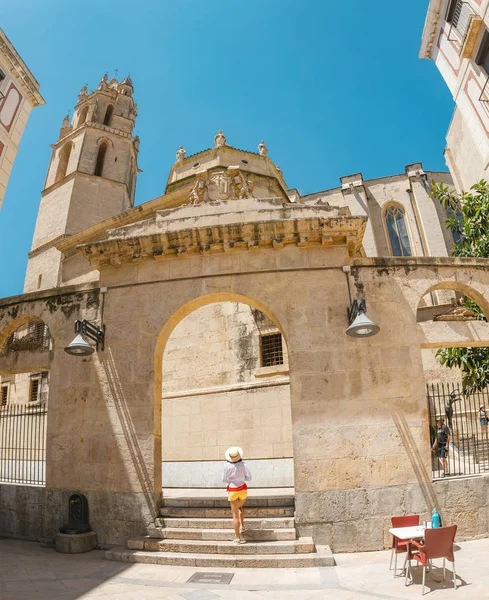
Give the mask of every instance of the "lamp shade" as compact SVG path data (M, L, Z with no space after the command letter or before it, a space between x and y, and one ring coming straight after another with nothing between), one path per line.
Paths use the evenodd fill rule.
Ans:
M369 337L374 335L378 333L381 328L373 322L368 318L364 312L359 312L352 324L348 327L346 331L347 335L358 338Z
M94 353L94 348L90 344L84 337L84 336L79 333L69 345L64 348L65 352L71 355L80 356L86 356L90 355Z

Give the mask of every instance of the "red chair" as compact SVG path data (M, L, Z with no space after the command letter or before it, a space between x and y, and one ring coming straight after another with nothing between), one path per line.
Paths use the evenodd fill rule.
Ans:
M394 578L396 576L397 566L397 555L400 553L404 553L407 551L408 543L406 540L401 540L393 535L391 557L389 569L390 571L392 568L392 560L395 554ZM419 525L420 515L411 515L409 516L399 516L391 518L391 523L393 528L415 526Z
M448 559L453 565L453 578L454 588L456 589L456 581L455 564L453 548L457 525L425 530L425 535L424 544L420 544L414 540L411 543L411 552L412 558L422 565L423 569L422 584L422 596L424 593L426 566L431 569L431 560L437 558L443 558L443 580L445 580L445 559ZM406 582L408 572L406 569Z

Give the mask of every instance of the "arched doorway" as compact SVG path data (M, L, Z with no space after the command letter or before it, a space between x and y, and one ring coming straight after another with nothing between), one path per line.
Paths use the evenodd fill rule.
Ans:
M254 476L253 487L265 488L293 486L293 460L291 410L287 347L281 329L273 318L247 302L226 300L214 301L210 297L194 310L184 310L181 319L176 322L166 342L160 367L162 379L161 392L161 433L162 479L163 488L211 488L222 487L221 475L224 452L231 445L241 446Z
M432 475L434 479L451 475L471 475L489 472L489 434L487 424L489 397L485 365L487 361L489 332L487 325L487 301L471 287L455 282L443 282L430 288L419 300L416 317L424 336L421 351L425 381L427 386L428 412L430 423L430 444L435 447L432 459ZM441 422L447 428L449 444L443 448L443 455L439 458L437 432Z

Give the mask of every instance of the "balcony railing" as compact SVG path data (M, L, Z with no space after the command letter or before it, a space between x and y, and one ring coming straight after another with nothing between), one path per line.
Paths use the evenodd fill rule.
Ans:
M448 32L448 40L459 44L461 49L463 46L465 41L473 18L476 14L469 2L462 0L455 0L453 11L450 8L450 28Z

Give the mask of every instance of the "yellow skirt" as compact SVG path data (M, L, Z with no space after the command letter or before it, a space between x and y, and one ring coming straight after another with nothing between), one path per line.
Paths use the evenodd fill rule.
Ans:
M247 489L233 492L228 492L228 498L229 502L233 502L237 500L242 500L242 501L246 500L247 496Z

